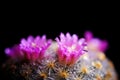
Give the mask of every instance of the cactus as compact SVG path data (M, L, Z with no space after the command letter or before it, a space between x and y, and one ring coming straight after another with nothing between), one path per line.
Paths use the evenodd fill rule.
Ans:
M85 38L80 38L80 40L76 34L70 35L70 33L67 33L65 36L62 32L60 35L60 37L57 37L54 42L50 39L46 39L46 37L44 34L42 37L38 36L34 38L33 36L29 36L26 41L26 39L22 39L20 43L11 48L6 48L5 51L6 55L10 57L9 58L8 60L4 65L4 72L8 72L5 74L8 74L11 79L12 80L117 80L117 77L116 72L115 72L113 63L108 59L106 57L104 53L105 50L107 46L107 42L103 41L102 40L93 38L91 33L89 32L88 31L85 35ZM98 42L96 43L93 42Z

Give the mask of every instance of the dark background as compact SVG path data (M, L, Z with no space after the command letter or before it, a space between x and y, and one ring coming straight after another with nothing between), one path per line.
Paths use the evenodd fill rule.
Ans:
M19 43L21 38L25 38L30 35L32 35L34 36L46 34L48 39L49 38L55 39L58 35L59 37L60 32L67 33L65 32L69 32L72 34L76 34L80 36L78 37L83 37L83 33L87 30L89 30L93 32L95 37L98 37L102 39L106 39L109 43L109 47L107 51L106 52L107 57L111 60L112 60L115 65L116 71L117 69L118 74L120 74L120 63L119 40L120 42L119 37L120 37L119 32L120 32L119 29L118 19L118 15L115 14L103 13L99 15L97 14L85 14L83 15L76 12L72 13L71 13L72 11L65 13L66 11L61 12L61 11L51 13L50 11L46 11L46 12L43 11L39 13L35 11L31 11L27 12L26 11L20 12L22 11L13 12L10 10L7 11L3 13L1 21L0 30L0 66L6 59L6 55L4 54L4 50L6 47L10 47L14 45L15 44Z

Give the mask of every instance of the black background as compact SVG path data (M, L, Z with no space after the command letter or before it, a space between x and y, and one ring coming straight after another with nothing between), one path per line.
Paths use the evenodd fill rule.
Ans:
M120 43L119 36L120 38L119 31L119 25L120 27L118 20L119 20L118 15L109 13L110 12L104 13L104 12L100 14L90 14L89 10L88 13L89 14L78 14L80 13L69 10L71 11L62 11L62 12L58 10L56 13L56 11L54 12L50 10L49 11L43 10L45 11L38 10L40 11L30 11L32 10L26 11L27 9L23 11L19 10L14 12L14 10L9 9L4 12L3 13L1 20L0 31L0 66L6 59L6 55L4 54L4 50L6 47L10 47L14 45L15 44L19 43L21 38L25 38L30 35L32 35L34 36L46 34L47 36L47 38L51 38L54 39L62 32L64 33L69 32L72 34L76 34L80 37L83 37L84 32L87 30L88 30L92 31L95 37L99 37L99 38L108 40L109 44L109 47L107 51L106 52L107 57L111 60L112 60L115 65L116 71L117 69L118 74L120 74L120 57L119 41Z

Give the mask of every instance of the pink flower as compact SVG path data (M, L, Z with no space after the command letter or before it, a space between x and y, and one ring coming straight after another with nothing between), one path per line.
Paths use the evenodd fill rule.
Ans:
M94 38L92 32L88 31L86 31L84 37L85 35L85 38L88 44L88 48L94 50L98 50L103 52L107 49L108 45L108 42L105 40L101 40L98 38Z
M28 60L32 60L35 61L35 60L43 58L46 50L49 46L51 44L51 40L46 40L46 36L44 34L42 37L38 36L34 38L34 37L30 36L26 39L28 40L25 39L22 39L20 45L20 49L24 52L25 56Z
M60 62L66 64L70 65L75 63L80 57L84 52L85 40L83 38L79 39L78 40L78 36L75 34L71 36L68 32L65 36L63 33L60 34L60 38L61 39L57 38L56 39L58 46L58 52L57 50L58 54L58 57Z

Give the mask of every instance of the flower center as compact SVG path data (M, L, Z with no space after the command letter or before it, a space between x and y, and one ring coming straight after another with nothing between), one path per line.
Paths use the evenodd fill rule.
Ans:
M73 45L67 48L69 52L71 52L75 50L76 46L77 45Z
M36 47L36 44L33 42L31 43L32 47Z

